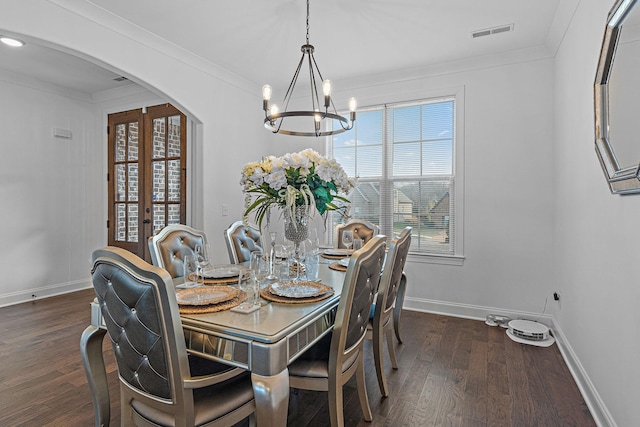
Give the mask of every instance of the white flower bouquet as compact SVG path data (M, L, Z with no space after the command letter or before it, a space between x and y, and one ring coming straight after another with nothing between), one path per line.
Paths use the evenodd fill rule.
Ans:
M244 166L240 183L246 196L244 217L255 211L256 220L260 227L265 216L273 206L284 208L292 216L297 206L303 206L313 213L316 209L323 216L327 211L338 210L344 211L350 201L345 197L355 185L354 181L348 177L341 165L334 159L328 159L311 149L306 149L297 153L288 153L281 157L269 156L258 162L249 163Z

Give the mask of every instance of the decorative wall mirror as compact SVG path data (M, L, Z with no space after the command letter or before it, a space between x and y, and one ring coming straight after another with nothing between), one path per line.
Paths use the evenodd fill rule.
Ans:
M619 194L640 193L640 119L637 115L640 110L640 8L633 9L639 0L617 0L609 13L603 39L594 86L595 132L595 148L612 193Z

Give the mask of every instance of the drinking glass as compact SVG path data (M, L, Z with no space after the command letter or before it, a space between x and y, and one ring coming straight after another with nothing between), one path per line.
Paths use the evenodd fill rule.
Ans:
M198 285L198 268L195 255L185 255L183 258L183 267L184 287L193 287Z
M320 251L320 245L319 240L318 233L316 228L311 228L310 230L309 228L309 233L308 237L306 241L307 245L307 252L309 253L318 254Z
M253 270L249 269L250 270L244 270L239 276L238 288L243 291L247 293L247 300L239 306L242 308L248 308L254 305L261 305L259 300L260 296L260 290L259 283Z
M308 281L314 281L318 279L318 275L319 255L318 253L310 253L308 252L305 257L304 265L305 267L305 274Z
M354 239L353 242L353 250L356 251L362 248L363 246L363 239Z
M269 265L263 257L261 251L255 251L251 253L250 262L250 267L259 283L263 281L269 274Z
M354 239L352 230L344 230L342 234L342 242L344 246L348 249L350 249L353 243L353 239Z

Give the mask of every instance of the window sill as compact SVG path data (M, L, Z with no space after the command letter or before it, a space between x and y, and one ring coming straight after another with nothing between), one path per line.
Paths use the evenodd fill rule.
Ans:
M414 263L439 264L444 265L463 266L465 258L464 256L456 255L440 255L430 254L410 253L407 258L407 262Z

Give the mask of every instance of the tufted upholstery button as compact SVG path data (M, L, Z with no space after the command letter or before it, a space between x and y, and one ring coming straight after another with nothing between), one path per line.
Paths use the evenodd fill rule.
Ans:
M136 314L136 309L134 308L132 308L131 311L132 314Z

